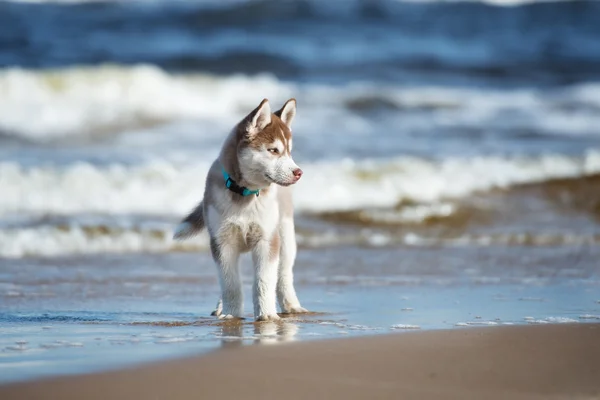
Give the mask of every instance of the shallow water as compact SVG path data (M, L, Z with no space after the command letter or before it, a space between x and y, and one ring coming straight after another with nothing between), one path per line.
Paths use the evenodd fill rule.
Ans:
M157 256L132 255L4 261L0 298L3 306L0 312L0 375L3 382L47 376L90 372L212 351L224 347L336 338L427 329L460 329L465 327L536 323L592 322L600 320L600 272L597 264L599 248L513 248L510 255L502 248L483 249L475 247L396 248L385 250L362 249L353 247L301 251L296 269L299 297L312 314L285 317L281 323L253 323L251 315L243 322L221 322L210 316L219 294L214 268L207 254L174 253ZM251 281L249 260L244 258L245 294L249 298ZM557 272L553 265L570 265Z
M460 329L474 325L597 321L600 310L600 3L593 1L544 2L513 0L445 2L347 0L342 2L253 0L221 2L211 1L80 1L0 2L0 241L0 380L4 382L50 375L78 373L215 350L219 347L441 328ZM171 239L173 227L201 199L205 174L230 129L266 96L276 108L292 96L299 102L294 127L294 159L305 172L294 193L299 247L296 278L302 303L315 314L287 318L280 324L252 324L250 316L243 324L219 323L208 317L218 298L218 287L205 236L175 244ZM250 299L251 269L246 261L245 291Z

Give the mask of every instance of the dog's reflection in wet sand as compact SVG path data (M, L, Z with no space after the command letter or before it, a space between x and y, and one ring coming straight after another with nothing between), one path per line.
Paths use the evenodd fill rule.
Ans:
M294 341L300 327L295 323L284 321L269 321L250 323L250 324L239 321L228 321L221 326L221 336L222 348L234 348L244 345L246 339L252 339L252 344L273 344ZM253 335L249 330L251 325L253 325ZM244 331L245 327L248 330L245 336Z
M276 322L266 321L266 322L254 324L254 344L270 344L294 341L299 329L298 325L294 323L283 321Z

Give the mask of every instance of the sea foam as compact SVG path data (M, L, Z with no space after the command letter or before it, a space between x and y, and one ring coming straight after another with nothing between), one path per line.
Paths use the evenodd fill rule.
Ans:
M56 139L120 133L185 120L231 126L266 97L276 105L293 96L298 99L302 117L295 122L295 130L303 134L320 138L324 129L330 133L330 139L341 145L349 136L370 134L381 129L370 119L365 119L363 113L384 104L395 111L385 121L406 131L415 132L444 129L477 127L494 130L511 129L549 135L598 135L600 100L600 84L588 83L550 90L529 88L511 89L489 89L398 85L373 82L356 82L343 86L283 81L269 74L218 76L201 73L180 74L168 72L156 66L143 64L126 66L108 64L94 67L73 67L49 70L11 68L0 70L0 131L11 136L42 143ZM431 116L424 120L424 110ZM206 129L200 124L198 131Z
M62 69L41 71L16 68L0 70L0 112L3 116L0 122L0 129L10 134L31 140L46 141L61 137L117 131L181 119L209 117L213 119L225 116L242 108L251 110L259 100L254 93L270 93L283 90L283 85L275 79L268 76L250 78L242 76L218 78L209 75L197 74L190 76L169 74L155 66L147 65L124 67L113 65L105 65L97 67L73 67Z
M550 154L534 157L498 157L450 158L438 162L409 156L385 160L347 160L307 164L302 166L305 172L294 193L297 211L302 212L326 212L395 206L405 199L430 205L412 207L396 217L408 221L417 221L432 216L444 216L453 213L452 206L442 202L446 199L461 198L475 192L559 178L571 178L600 173L600 151L590 150L578 157ZM41 214L106 213L124 213L170 215L185 214L201 200L204 188L204 180L209 167L208 163L179 165L162 160L158 160L140 165L128 166L120 164L97 166L84 162L63 166L44 166L24 167L14 162L0 162L0 217L21 213Z

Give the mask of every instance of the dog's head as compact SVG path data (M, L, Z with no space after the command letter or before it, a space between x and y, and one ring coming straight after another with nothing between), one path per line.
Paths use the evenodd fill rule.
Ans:
M272 113L268 100L264 99L257 108L252 111L238 126L239 141L237 150L240 169L245 180L257 187L264 187L271 183L286 186L296 183L302 175L302 171L294 161L291 154L292 150L292 140L291 125L296 113L296 103L295 99L288 100L279 111Z

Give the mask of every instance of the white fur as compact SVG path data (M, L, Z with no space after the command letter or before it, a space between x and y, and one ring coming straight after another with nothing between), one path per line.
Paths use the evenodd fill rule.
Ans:
M276 305L276 289L278 273L279 255L272 260L270 254L270 241L266 240L261 240L252 250L252 257L255 270L255 275L253 287L253 293L254 315L257 320L265 321L268 320L278 320Z
M292 122L295 117L296 113L296 104L295 100L293 101L288 101L284 106L281 115L281 120L289 127L291 126Z
M280 307L284 312L291 313L299 313L308 311L300 305L293 283L293 266L295 261L297 246L295 236L295 230L293 218L283 218L280 223L281 250L280 257L280 264L278 273L277 292L277 296Z
M256 114L252 119L248 128L249 134L256 134L264 129L271 121L271 110L270 105L268 101L262 103L262 105L259 109Z
M244 177L251 183L248 187L255 190L267 187L270 183L274 183L285 186L293 184L295 180L293 171L299 168L291 156L283 155L280 157L273 157L265 148L265 152L257 152L250 149L244 149L240 155L240 163L241 167L244 172Z
M217 190L214 194L216 204L208 206L207 225L210 235L215 238L221 252L221 258L218 263L219 277L222 294L222 310L215 312L220 319L243 318L243 299L239 263L239 257L241 253L251 251L255 271L253 291L254 315L257 320L274 320L279 319L276 308L276 291L278 275L278 259L270 261L270 241L263 238L253 248L245 241L252 225L258 226L263 233L264 238L271 238L278 227L279 217L277 199L277 187L273 187L269 192L256 198L250 205L240 206L229 201L227 192Z
M286 186L295 183L294 171L299 168L293 159L291 155L286 153L284 144L279 139L277 141L266 146L259 151L248 148L244 149L240 154L239 160L242 171L244 171L244 177L252 184L248 187L255 190L268 186L271 182L279 185ZM281 154L279 157L275 156L268 151L269 148L277 148Z
M254 268L253 301L255 319L261 321L278 320L277 301L284 313L294 313L307 312L301 306L294 288L292 270L296 254L296 246L290 189L282 188L298 181L299 177L293 172L299 169L281 138L259 149L247 147L235 153L236 160L226 159L232 155L225 145L219 157L211 167L206 185L202 214L211 239L211 246L217 266L222 295L213 314L221 319L242 318L244 309L242 283L239 268L240 253L251 252ZM237 200L226 187L222 177L221 166L230 165L237 161L245 186L252 190L261 190L260 196ZM271 121L271 110L269 104L265 99L244 128L247 135L258 135ZM289 126L295 115L295 101L288 101L282 111L282 121ZM192 228L190 224L183 223L176 229L175 238L186 237ZM279 235L279 247L274 249L270 242ZM231 144L236 138L234 130L225 142ZM280 150L275 153L268 151L274 148ZM283 206L286 210L280 215Z

